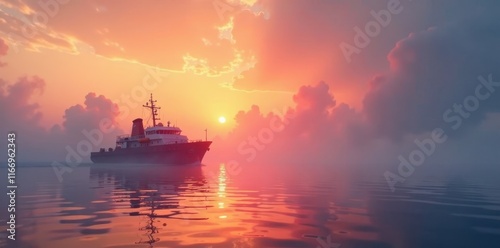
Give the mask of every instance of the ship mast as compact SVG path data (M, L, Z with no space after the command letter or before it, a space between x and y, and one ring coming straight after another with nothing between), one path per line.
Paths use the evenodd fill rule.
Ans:
M158 109L161 109L161 107L158 107L154 104L158 101L157 100L153 100L152 92L150 98L149 102L145 103L147 104L142 106L151 109L152 118L153 122L153 127L157 126L156 125L156 120L160 120L161 119L157 118L158 113L157 112Z

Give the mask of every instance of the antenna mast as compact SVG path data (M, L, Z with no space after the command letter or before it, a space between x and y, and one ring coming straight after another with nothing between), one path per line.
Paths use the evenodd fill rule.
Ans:
M157 100L153 100L152 92L150 98L149 102L145 103L147 104L142 106L151 109L152 118L153 122L153 127L157 126L156 125L156 120L160 120L160 119L156 117L158 115L157 110L162 108L160 107L158 107L154 104L158 101Z

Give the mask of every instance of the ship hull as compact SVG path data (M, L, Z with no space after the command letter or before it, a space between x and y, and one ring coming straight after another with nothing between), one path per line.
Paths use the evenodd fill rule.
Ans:
M205 154L212 142L210 141L201 141L195 142L173 144L150 146L131 148L115 149L114 151L92 152L91 157L92 162L97 163L141 163L154 164L177 165L200 164Z

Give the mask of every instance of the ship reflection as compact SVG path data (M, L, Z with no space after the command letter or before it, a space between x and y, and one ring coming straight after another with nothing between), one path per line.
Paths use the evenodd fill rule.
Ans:
M207 200L208 185L200 166L175 166L141 165L128 166L95 164L91 169L90 176L100 184L110 184L114 185L111 193L112 205L120 209L128 207L126 211L120 211L132 217L139 217L139 230L143 232L137 244L147 244L151 247L160 240L158 236L162 229L169 229L167 219L176 219L186 224L190 221L207 220L199 214L210 207Z

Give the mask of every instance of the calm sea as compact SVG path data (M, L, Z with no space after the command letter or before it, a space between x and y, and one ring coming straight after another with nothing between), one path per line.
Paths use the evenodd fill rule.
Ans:
M1 197L0 210L2 233L0 247L194 247L205 248L226 247L230 248L269 247L357 248L364 247L420 247L424 248L465 247L500 248L500 190L498 179L488 180L471 176L425 177L400 186L392 193L382 177L356 176L331 172L312 175L306 170L286 169L270 172L263 167L258 170L235 173L222 164L216 165L176 167L141 165L112 166L108 165L82 165L65 174L61 183L50 166L19 166L17 172L16 227L16 242L6 238L7 197Z

